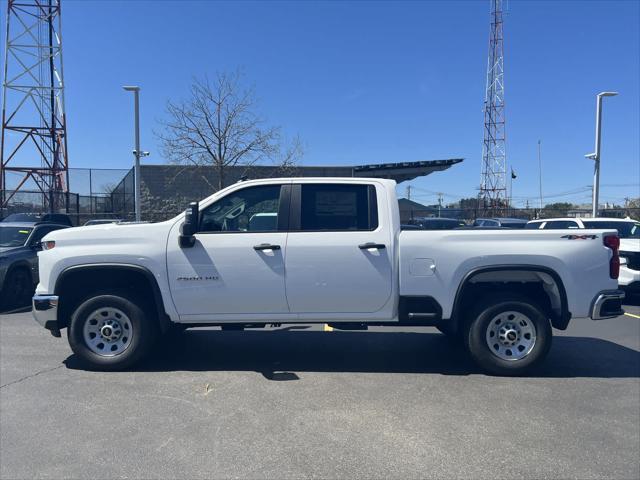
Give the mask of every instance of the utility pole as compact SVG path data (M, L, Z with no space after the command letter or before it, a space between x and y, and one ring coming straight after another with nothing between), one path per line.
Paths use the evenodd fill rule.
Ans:
M441 216L441 212L443 196L443 193L438 193L438 218L442 217Z
M406 190L406 198L409 200L411 200L411 185L407 185Z
M539 208L542 209L543 207L542 183L542 173L541 152L541 140L538 140L538 152L539 174Z
M601 132L602 106L602 98L608 96L615 96L619 93L606 91L597 94L596 101L596 120L595 143L595 152L591 154L585 155L585 157L594 160L594 175L592 191L593 191L592 202L592 217L594 218L598 216L599 191L600 171Z

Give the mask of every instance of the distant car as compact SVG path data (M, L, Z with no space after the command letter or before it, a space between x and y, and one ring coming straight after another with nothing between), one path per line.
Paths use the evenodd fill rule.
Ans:
M0 307L4 309L28 305L36 284L39 280L37 254L42 238L50 232L68 227L68 225L38 222L10 222L2 221L0 225Z
M426 217L422 218L417 218L410 221L409 224L418 226L422 229L427 230L448 230L457 228L466 225L464 221L457 219L448 218L432 217Z
M473 226L478 227L501 227L515 229L524 229L527 223L527 220L515 218L479 218L474 221Z
M44 222L53 223L60 225L65 225L70 227L74 226L69 215L61 213L45 213L41 214L37 213L13 213L4 218L1 222L13 222L40 223Z
M640 222L630 218L621 219L617 218L597 217L599 218L557 218L534 220L527 223L526 229L541 229L545 230L558 229L617 229L620 239L620 253L621 265L618 281L620 286L630 293L640 293Z
M512 230L511 228L496 226L482 226L464 225L466 226L457 227L456 230Z
M100 225L105 224L118 223L122 222L122 219L93 219L84 223L83 227L84 226Z

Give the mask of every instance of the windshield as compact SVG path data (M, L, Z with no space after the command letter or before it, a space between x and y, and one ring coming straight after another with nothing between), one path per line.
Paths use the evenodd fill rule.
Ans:
M0 247L17 247L25 245L26 242L33 228L25 227L14 227L0 226Z
M588 221L583 220L585 228L596 229L617 229L620 238L640 238L640 222L630 221L626 222Z

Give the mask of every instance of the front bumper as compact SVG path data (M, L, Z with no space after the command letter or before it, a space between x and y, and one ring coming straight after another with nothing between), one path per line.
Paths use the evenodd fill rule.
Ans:
M58 321L58 309L59 297L54 295L35 295L32 300L32 312L35 319L40 325L51 332L54 336L59 337L60 333Z
M624 310L622 308L622 301L626 294L621 290L609 290L600 292L593 301L591 311L591 320L599 320L611 318L624 314Z

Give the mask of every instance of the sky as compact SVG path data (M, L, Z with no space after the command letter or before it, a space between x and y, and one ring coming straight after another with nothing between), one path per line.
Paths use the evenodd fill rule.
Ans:
M130 84L141 85L141 147L151 152L144 163L165 163L156 135L167 99L185 99L192 78L241 68L246 84L254 87L259 99L258 111L272 125L280 125L285 136L299 135L306 147L302 165L350 165L463 157L464 162L448 170L411 181L413 199L426 204L436 203L436 192L443 192L445 203L477 194L481 167L484 95L489 29L489 1L331 2L114 1L64 0L62 29L69 161L71 167L129 168L133 160L133 101L120 86ZM640 1L516 1L506 2L505 28L505 87L507 127L507 160L518 176L512 185L515 205L538 204L537 142L541 139L543 197L548 201L590 202L593 162L583 157L594 150L595 94L606 89L621 92L617 97L605 98L603 114L601 201L623 203L625 197L640 197ZM407 183L398 186L403 194Z

